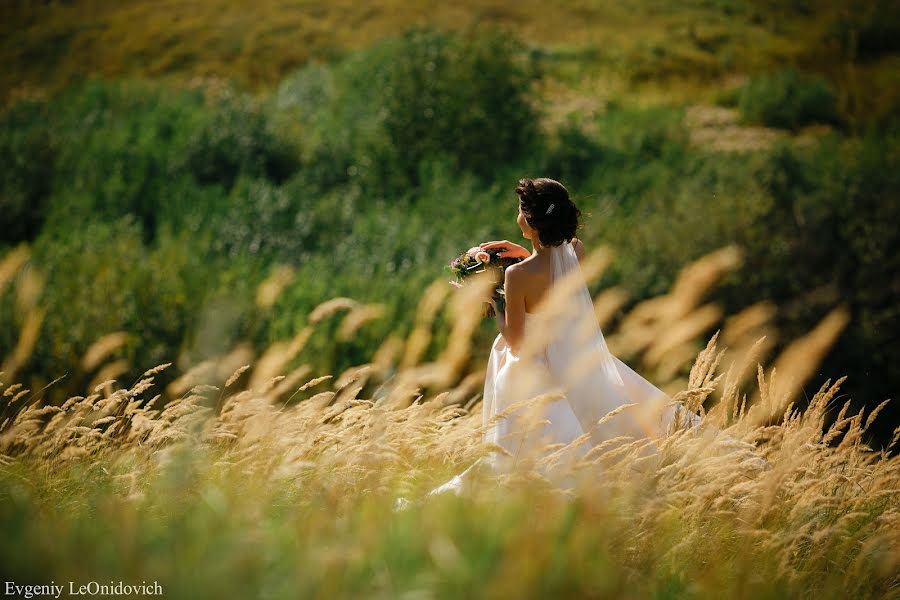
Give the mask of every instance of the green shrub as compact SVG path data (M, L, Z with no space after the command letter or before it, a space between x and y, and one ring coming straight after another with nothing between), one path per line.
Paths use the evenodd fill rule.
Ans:
M57 149L50 129L46 124L50 116L45 105L37 102L22 102L0 115L0 165L4 166L0 172L0 230L2 234L0 241L10 244L33 239L42 228L50 198Z
M204 312L214 296L226 297L243 312L229 325L219 323L220 335L228 344L247 334L249 322L247 309L252 303L252 287L260 276L233 261L218 261L204 250L206 236L172 235L165 227L156 243L148 247L141 242L141 224L130 215L113 222L90 222L68 230L63 237L49 230L35 241L32 263L45 277L46 283L39 303L46 311L40 337L28 364L28 371L44 377L70 373L69 383L75 389L87 382L79 380L79 364L87 348L103 334L123 330L130 334L128 343L118 356L129 361L133 368L124 378L137 376L149 367L176 359L183 345L190 344L195 337ZM240 276L230 277L240 269Z
M795 69L786 69L781 71L753 77L744 87L740 96L739 107L743 117L746 121L779 128L796 129L814 123L839 124L836 94L827 81L818 77L809 77L802 75Z
M570 120L562 126L548 142L547 154L541 171L543 175L566 183L573 191L598 168L599 162L605 158L603 146L585 131L584 127L575 120Z
M171 218L170 225L182 226L179 213L187 206L206 217L216 203L207 187L220 188L215 194L222 198L241 174L283 181L296 171L299 159L296 149L274 130L263 111L253 102L235 93L224 93L209 106L200 92L180 91L152 83L91 81L74 87L44 102L15 106L0 119L0 156L7 166L2 175L4 217L11 220L3 235L11 240L33 239L45 219L64 229L93 220L113 221L130 214L140 221L144 241L152 240L164 219Z
M430 31L414 30L401 39L386 73L382 106L385 112L384 126L391 140L406 155L408 162L415 163L425 157L447 154L462 168L485 175L496 165L522 156L525 151L536 147L537 121L534 107L529 102L530 85L536 74L529 63L524 62L524 48L511 37L497 34L486 35L480 32L454 36Z
M419 176L420 164L427 159L448 160L456 169L469 170L486 177L500 165L515 161L541 145L536 108L529 92L538 72L521 45L508 35L492 32L447 33L415 28L400 37L387 40L348 57L330 70L314 64L291 76L274 94L274 105L302 120L307 160L306 166L323 185L338 185L356 180L372 194L397 196L422 183Z
M229 189L241 174L267 178L277 183L286 180L297 170L299 157L292 145L274 132L267 117L257 102L246 96L229 90L215 98L211 109L197 112L198 121L192 129L176 165L184 165L200 184L220 184Z
M238 180L224 203L207 221L203 227L211 232L211 249L216 253L232 257L243 254L256 255L267 261L297 264L318 253L327 251L334 243L350 233L354 220L370 218L358 209L361 190L353 186L323 191L314 183L310 183L305 174L300 174L281 186L274 185L265 179L242 177Z
M52 130L61 148L53 172L53 195L49 209L49 219L63 228L79 226L89 220L115 221L126 215L137 216L145 240L152 239L157 226L159 204L165 189L179 174L173 165L190 133L193 119L202 106L203 99L198 93L176 92L150 83L93 81L72 88L48 101L49 120L45 126Z

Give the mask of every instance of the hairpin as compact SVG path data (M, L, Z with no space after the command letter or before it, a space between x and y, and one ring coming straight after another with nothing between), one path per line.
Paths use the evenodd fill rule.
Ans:
M553 209L555 205L551 203L547 210L545 214L550 214L550 213Z

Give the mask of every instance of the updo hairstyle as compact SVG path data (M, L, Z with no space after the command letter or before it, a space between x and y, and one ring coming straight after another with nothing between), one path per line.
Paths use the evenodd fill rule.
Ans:
M515 189L521 210L529 226L537 231L540 243L544 246L557 246L574 238L578 229L581 212L571 200L565 187L557 181L549 178L522 178Z

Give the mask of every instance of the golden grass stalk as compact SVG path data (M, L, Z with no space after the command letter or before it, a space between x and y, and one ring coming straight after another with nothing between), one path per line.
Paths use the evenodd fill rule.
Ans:
M104 335L97 339L85 352L82 358L81 367L83 371L88 372L96 368L107 357L118 349L125 345L128 339L128 334L124 331L119 331Z
M20 244L5 254L0 262L0 294L1 296L16 274L28 260L30 256L30 250L26 244Z
M352 299L344 297L337 297L323 302L314 308L308 317L309 323L314 324L342 310L351 310L357 307L359 303Z
M296 273L290 266L284 265L280 265L273 268L272 273L257 287L256 300L256 306L262 310L268 310L275 304L285 288L294 280Z
M755 411L755 418L760 422L764 422L781 413L794 398L833 345L850 320L849 311L842 306L833 310L809 333L793 342L775 360L771 376L767 384L760 378L759 394L755 397L764 408Z
M385 312L385 306L376 304L366 304L352 309L344 318L336 333L337 339L343 341L349 341L362 326L374 320L381 318Z
M7 378L13 378L18 370L27 362L38 339L45 312L43 309L35 307L28 312L19 335L18 340L10 355L6 357L0 369L5 373Z

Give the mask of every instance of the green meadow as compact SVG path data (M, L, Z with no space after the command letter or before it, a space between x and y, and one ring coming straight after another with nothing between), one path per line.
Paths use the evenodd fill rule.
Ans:
M894 351L900 326L900 80L900 14L892 2L577 2L463 2L428 8L406 2L165 2L84 0L44 3L17 0L0 7L0 323L0 515L4 577L21 582L159 579L171 597L499 596L658 597L894 597L898 566L896 433L900 374ZM607 258L589 286L613 351L672 394L681 391L742 442L758 445L773 469L758 470L714 443L676 433L649 474L630 477L631 450L597 457L611 475L562 496L534 481L509 480L469 498L442 498L394 513L394 498L419 495L476 457L483 369L497 325L469 320L447 292L448 260L481 241L522 238L515 223L517 179L541 176L562 180L585 217L579 239ZM718 331L725 358L697 381L708 340ZM422 365L445 365L438 380L423 379Z

